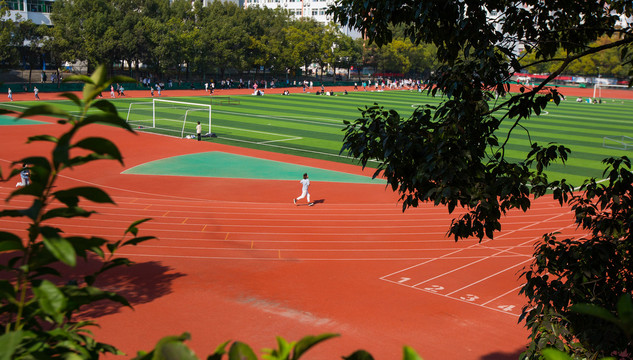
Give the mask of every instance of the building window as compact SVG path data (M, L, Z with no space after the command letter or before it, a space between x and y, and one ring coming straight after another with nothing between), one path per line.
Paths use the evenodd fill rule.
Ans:
M24 10L23 5L23 1L17 0L8 0L6 3L8 9L11 10L18 10L22 11Z
M51 11L52 5L55 1L45 0L27 0L27 11L34 12L39 12L50 13Z

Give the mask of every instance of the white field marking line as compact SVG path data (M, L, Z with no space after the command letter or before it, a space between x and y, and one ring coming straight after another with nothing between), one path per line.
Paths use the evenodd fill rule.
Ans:
M513 265L505 269L501 270L486 277L480 279L463 287L446 294L450 296L451 295L462 290L470 287L481 282L489 279L497 275L505 272L523 264L532 260L532 258L530 258L523 261ZM492 257L496 257L498 256L494 256ZM485 257L484 259L481 260L485 260Z
M512 251L509 250L510 249L515 247L514 245L513 247L509 247L507 248L509 249L505 251L506 252L512 256L517 257L515 256L522 257L527 257L532 258L532 255L524 254L518 252ZM525 245L520 245L515 248L531 248L531 246ZM500 247L496 248L490 248L492 249L499 250L503 249L503 247Z
M223 203L236 203L219 201L209 205L209 200L191 199L180 200L148 198L128 197L124 195L111 196L117 200L117 209L134 211L138 211L138 201L163 201L171 203L152 204L156 208L144 210L148 212L155 211L161 211L166 208L172 209L177 208L182 209L177 211L190 211L194 209L202 214L262 214L261 210L272 210L277 212L267 214L284 216L291 215L305 215L305 213L295 211L295 206L290 206L286 203L265 203L239 202L239 204L247 204L242 207L223 205ZM352 217L383 216L396 216L404 218L414 218L418 220L450 220L447 216L452 215L446 213L443 207L422 207L417 210L412 208L409 212L403 213L397 204L390 202L385 203L374 203L356 207L360 204L328 204L327 212L319 212L318 209L310 210L310 214L330 215L334 212L356 211L360 209L368 211L364 213L351 213L346 215ZM532 215L529 217L541 217L548 214L550 208L544 208L539 215ZM206 204L206 208L215 209L224 211L200 211L200 204ZM112 205L104 206L95 203L94 209L112 209ZM253 204L266 205L257 207L257 211L241 211L253 209ZM0 189L7 189L11 191L15 188L0 186ZM508 221L510 225L526 222ZM123 207L130 204L135 207L127 208ZM550 214L561 214L557 211ZM130 198L135 201L130 203ZM30 204L27 200L23 202ZM185 201L189 203L183 205ZM170 202L178 202L173 204Z
M179 205L171 205L178 210L169 210L180 212L196 212L201 215L212 215L216 214L225 215L250 215L261 216L263 211L268 211L272 216L297 217L301 217L310 216L310 219L321 219L321 216L339 216L343 215L351 217L359 217L363 219L371 217L398 217L402 216L401 221L448 221L443 217L428 217L421 214L415 214L405 215L394 213L391 209L382 207L372 209L370 213L363 213L362 210L369 210L365 207L358 208L353 206L333 208L309 210L310 214L296 210L289 210L288 208L270 207L262 207L257 211L252 211L253 206L248 204L262 204L245 202L243 207L219 206L211 206L215 211L200 211L200 205L196 206L195 204L178 206ZM154 207L150 209L140 209L137 207L127 207L128 203L120 202L114 197L116 204L108 206L100 206L96 205L91 207L94 210L112 209L115 205L119 211L117 215L124 211L149 214L156 213L163 213L170 208L170 204L151 204L147 202L152 200L140 198L136 204L149 204ZM31 205L27 201L14 198L10 204L22 204ZM250 211L238 211L241 209L246 209ZM349 215L348 212L355 212ZM260 218L262 221L266 218Z
M3 106L7 106L16 108L21 109L27 109L28 107L29 106L24 106L11 104L7 103L0 103L0 107Z
M281 223L302 223L304 222L317 223L321 221L331 223L357 223L361 224L381 222L394 223L404 223L419 222L423 220L419 219L404 219L400 220L392 219L371 219L367 220L361 219L330 219L331 214L321 214L327 218L323 219L319 219L318 214L309 218L290 219L276 218L257 218L255 219L247 217L241 218L215 218L213 221L224 226L257 226L255 225L244 225L235 222L247 222L259 221L272 223L276 222ZM208 221L207 217L188 217L184 215L162 216L167 210L146 210L142 213L150 213L155 214L149 216L159 216L163 219L182 219L186 217L190 220L197 220ZM115 217L120 218L126 216L119 213L107 213L99 211L97 217L93 217L89 219L83 219L86 221L121 222L127 222L127 220L109 219L103 217ZM417 227L421 228L430 227L430 225L403 225L400 227ZM133 215L140 214L141 210L133 211ZM173 223L160 221L159 223L171 224ZM385 228L392 228L397 226L385 226ZM197 225L189 222L185 225ZM295 227L290 225L286 225L282 227ZM92 207L91 210L99 210L95 207ZM301 214L294 214L296 217L301 216ZM354 229L357 226L347 226ZM228 224L225 222L234 222L233 224ZM376 226L369 226L372 228L376 228ZM221 211L217 214L224 214ZM254 215L257 213L252 213L249 215ZM340 226L331 226L338 228ZM491 246L490 249L496 249ZM173 224L176 225L182 225L184 224ZM273 225L264 225L267 226L275 226ZM283 216L281 213L279 216ZM76 219L81 221L82 219Z
M355 207L333 209L329 208L325 212L310 211L310 215L285 208L269 207L263 207L258 211L239 211L239 208L232 207L214 206L208 210L201 210L198 204L185 205L151 204L152 208L146 209L140 209L136 207L127 207L128 203L116 201L116 205L106 206L93 205L90 209L99 210L99 215L110 216L119 216L124 212L141 213L148 214L157 213L161 214L171 208L173 212L185 212L190 213L195 211L198 217L188 217L192 219L207 219L211 215L243 215L239 218L219 217L214 218L218 220L262 220L275 221L283 217L284 221L298 221L302 219L287 219L287 217L300 217L309 220L320 219L325 216L327 221L342 221L360 222L364 221L381 222L393 221L404 222L439 221L444 221L448 223L448 219L444 217L432 217L421 214L404 214L390 212L390 209L378 208L372 209L377 213L345 213L351 211L366 210L368 209ZM15 205L20 204L27 206L31 205L30 201L14 198L11 203ZM331 216L346 216L349 220L329 220ZM139 199L137 203L147 204L143 199ZM184 216L168 216L165 218L180 218ZM118 211L114 212L108 212L115 206ZM251 209L253 207L246 204L245 208ZM395 217L398 219L384 219L387 217ZM262 211L269 211L263 215ZM254 218L246 216L256 216ZM419 225L423 227L427 225Z
M388 280L387 281L419 291L421 291L432 294L447 298L453 300L461 302L480 307L486 309L491 310L510 315L516 317L520 315L509 312L501 310L497 308L487 306L477 303L450 296L440 293L419 288L409 285Z
M488 259L496 257L498 255L508 251L509 249L506 249L493 254L483 258L477 261L472 262L438 275L432 278L423 281L414 285L417 286L430 281L447 275L475 264ZM515 247L521 246L534 241L539 237L535 237L530 240L524 242L510 248L511 249ZM564 213L549 219L541 221L540 223L551 220L559 216L568 215ZM560 231L570 226L566 226L555 231Z
M239 131L256 133L261 134L277 136L284 137L288 137L288 135L284 134L276 133L261 131L245 129L225 126L215 125L214 128L221 128Z
M100 187L100 188L104 188L136 194L141 194L150 196L149 200L158 199L162 197L172 199L200 201L199 199L186 197L166 195L167 194L151 193L126 189L122 188L98 184L94 182L83 180L71 177L64 175L58 175L61 177L71 180Z
M212 112L219 113L233 115L237 115L245 117L265 118L275 120L283 120L295 122L309 123L311 124L331 126L344 127L344 125L340 119L317 118L281 116L279 115L275 116L271 115L249 114L249 113L236 112L217 110ZM321 122L320 121L332 122L336 124L329 124ZM315 119L313 120L303 120L305 119ZM313 121L318 119L319 121Z
M251 144L258 145L268 146L272 147L300 152L322 155L353 160L356 160L353 157L340 155L329 153L310 150L293 147L275 145L268 143L259 144L258 142L227 137L221 137L221 139L226 140ZM148 128L147 130L141 129L140 130L148 134L166 136L170 137L181 138L178 136L169 135L156 133L150 130L159 128ZM371 159L367 162L379 163L379 160ZM168 131L170 130L161 129L160 130ZM241 130L246 130L244 129L238 129ZM220 127L216 125L215 127Z
M283 235L293 236L302 235L318 235L323 236L324 234L320 232L271 232L255 231L251 232L247 231L230 231L231 234L246 235L256 234L278 235L276 236ZM68 228L84 228L89 227L97 229L112 229L112 226L96 226L88 224L70 224L64 223L50 222L46 224L53 226L64 226ZM395 235L391 233L377 234L374 232L359 233L353 233L357 236L374 236L378 235L391 236L416 235L428 235L430 232L419 232L399 233ZM210 224L214 227L219 227L223 229L222 231L205 231L204 234L227 234L225 229L240 228L242 227L239 225L228 226L220 224ZM164 232L172 232L177 230L169 229L161 229L144 226L143 231ZM200 230L196 230L178 229L178 233L200 233ZM338 233L328 233L327 236L340 236L342 237L349 233ZM290 229L301 229L301 226L290 227ZM15 221L11 222L12 223L18 224L21 222ZM358 229L366 229L366 227L358 227ZM444 232L438 232L435 234L443 234ZM172 225L183 225L181 224L169 224ZM196 226L203 226L202 225L194 225ZM165 223L160 224L165 225ZM114 229L118 231L119 229Z
M587 117L570 115L560 114L549 114L553 117L565 118L573 120L577 120L575 119L582 120L594 121L597 119L594 117ZM601 119L600 118L601 122L608 123L619 123L630 124L630 120L615 120Z
M152 245L138 244L136 248L153 248L176 249L212 250L241 251L271 251L284 250L284 251L316 253L321 252L325 253L332 252L351 252L360 253L364 252L368 253L379 252L389 252L418 251L426 251L426 249L325 249L313 248L309 249L299 248L281 248L274 247L268 248L256 247L252 248L236 247L216 247L194 246L182 246L160 245ZM462 256L455 259L476 259L481 258L478 256ZM301 240L296 243L302 244ZM506 258L511 258L515 256L509 256ZM222 240L217 240L220 242L225 242ZM432 258L430 257L421 257L424 258ZM246 243L250 243L247 240Z
M382 280L390 281L385 279L386 278L405 271L424 265L432 261L440 260L441 259L471 248L472 248L489 242L493 240L488 239L478 243L474 244L467 247L468 248L459 249L439 257L435 259L418 264L408 267L380 277L381 281ZM521 231L531 226L531 225L528 225L527 226L501 234L497 239L501 237ZM561 216L566 213L559 214L552 217L533 224L532 225L538 224L554 219Z
M248 243L255 242L260 245L264 243L274 243L289 244L296 243L301 244L305 243L324 244L357 244L361 245L369 243L413 243L417 241L384 240L361 241L355 242L347 240L306 240L302 239L296 240L282 240L253 238L249 238L247 239L232 239L231 242L236 243ZM176 241L180 242L184 241L203 242L226 242L225 237L226 231L221 232L214 232L221 236L214 239L204 238L195 238L169 237L163 236L158 239L162 241ZM73 235L82 236L92 236L92 233L72 232ZM430 242L446 242L446 238ZM419 249L430 251L443 250L445 249ZM6 230L18 231L23 230L22 228L14 229L7 229ZM199 234L202 232L196 230L194 233ZM501 257L517 257L512 255L511 255ZM399 250L405 251L409 248L404 248ZM206 232L203 234L209 234L213 232ZM118 233L110 236L118 236ZM344 236L340 236L340 238L345 238ZM28 224L25 221L24 224Z
M607 178L600 180L596 182L597 184L610 180ZM572 190L576 191L580 189L580 188L581 187L577 187Z
M262 234L281 236L283 235L288 236L299 236L304 235L308 236L315 235L323 236L323 233L311 232L264 232L260 231L256 232L252 232L230 231L231 234L244 235L264 235ZM89 227L97 229L112 229L112 227L104 226L74 225L55 223L47 223L50 225L63 226L67 228L84 228ZM175 230L171 230L152 228L144 226L143 231L160 232L172 232ZM412 232L408 233L399 233L400 236L415 235L428 235L428 232ZM376 232L369 232L367 233L355 233L354 236L375 236ZM197 234L201 232L200 230L178 230L179 233L192 233ZM205 231L204 234L226 234L226 230L222 231ZM329 233L328 236L338 236L342 237L350 233ZM226 226L216 225L224 229L230 228ZM378 235L385 235L394 236L393 234L387 233ZM298 229L304 227L295 227ZM236 226L235 227L240 228L240 226ZM443 233L436 233L438 234L444 234ZM115 229L118 231L121 229Z
M329 156L339 158L343 158L353 160L355 160L355 158L348 156L340 155L329 153L323 152L304 149L292 147L283 146L270 144L261 144L267 146L294 151L315 154ZM238 142L242 142L252 144L259 144L256 142L226 137L222 137L222 139L227 140ZM374 159L370 159L369 162L379 163L379 161Z
M481 305L485 306L490 303L499 299L511 293L513 293L515 292L523 286L524 284L521 285L504 293L486 302L481 304Z
M266 144L274 142L280 142L287 141L300 140L304 138L300 137L294 137L292 138L282 139L278 140L274 140L259 142L256 144Z
M357 226L339 226L317 225L312 225L309 226L314 229L351 229L368 230L389 229L408 228L417 229L420 227L413 225L376 226L369 226L361 224ZM237 227L238 228L249 228L262 229L266 228L279 229L294 229L303 227L304 226L292 225L260 225L232 224L216 223L209 225L222 227L224 229ZM169 225L175 228L184 227L200 226L200 224L184 224L158 221L156 218L153 224L160 225ZM97 222L106 223L129 223L129 221L123 220L114 220L91 218L90 220L84 219L88 222L93 224ZM76 224L63 226L74 226L79 227L90 226L88 225L84 225L78 222ZM62 226L63 224L51 222L47 222L48 224ZM177 219L182 219L186 217L181 216L173 218ZM388 233L384 233L384 235L392 235L390 232ZM414 234L423 234L429 232L422 232ZM250 222L246 218L244 222ZM241 232L244 233L253 233L251 232ZM382 233L373 233L379 235Z
M138 253L140 254L122 253L116 253L120 255L125 256L160 257L173 258L196 259L223 260L259 260L287 261L289 260L294 261L298 258L292 257L284 258L282 252L282 258L278 258L277 254L279 249L277 249L270 251L274 255L270 257L232 257L210 256L200 256L178 255L150 254ZM418 260L421 258L300 258L301 261L381 261L401 261ZM460 301L460 299L450 297L448 298ZM475 305L479 304L463 301ZM506 313L503 310L499 312ZM415 289L417 290L424 291L421 289ZM490 308L488 309L495 310L494 308ZM437 293L436 293L438 295L442 295Z
M408 287L418 291L423 291L430 294L438 295L444 297L448 299L454 300L468 304L480 307L488 310L492 310L503 314L507 314L515 317L519 317L519 314L514 314L510 312L504 311L503 310L480 304L471 301L465 300L451 296L447 296L447 295L436 292L418 288L408 285L395 282L393 283L399 285Z
M123 207L129 204L130 199L137 201L133 204L138 206L138 201L154 201L179 202L175 204L165 203L152 204L156 208L143 210L147 212L159 212L168 207L171 209L178 208L182 211L190 211L194 209L202 214L256 214L261 215L261 211L240 211L244 209L252 210L253 204L266 206L258 206L257 210L273 210L275 215L284 216L293 215L304 216L304 213L289 209L285 202L276 204L266 203L219 201L207 200L185 198L181 200L166 199L129 197L125 195L118 194L112 196L115 200L119 210L139 211L138 207L127 208ZM420 207L418 212L414 209L402 214L401 207L394 203L389 202L385 203L374 203L359 207L358 204L328 204L327 212L320 212L316 209L310 210L311 214L331 215L336 212L344 212L364 210L368 212L360 213L346 213L345 215L350 217L387 216L396 216L406 218L414 218L418 220L448 220L444 209L437 207ZM200 211L200 204L205 204L207 208L216 209L227 209L232 211ZM544 208L542 209L534 209L539 211L544 210L540 215L527 215L533 217L542 217L546 210L554 210L558 208ZM101 206L94 204L93 209L112 209L112 206ZM242 207L230 206L223 204L246 204ZM12 191L13 187L0 187L0 189L6 189ZM19 203L21 199L13 199ZM511 225L516 222L506 222ZM30 204L27 200L22 202ZM294 205L289 208L295 209ZM9 161L0 159L0 161ZM552 212L556 214L561 212Z

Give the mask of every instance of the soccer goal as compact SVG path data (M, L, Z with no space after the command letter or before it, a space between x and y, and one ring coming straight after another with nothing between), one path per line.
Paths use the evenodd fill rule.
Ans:
M153 99L153 102L141 102L131 103L128 110L127 121L133 128L138 127L137 130L151 130L169 135L183 137L196 134L196 126L199 121L202 126L202 134L211 134L211 122L212 118L211 105L170 100L162 99Z
M606 94L608 92L612 92L612 90L617 90L623 92L627 91L631 93L631 88L628 87L628 85L606 84L605 84L598 83L594 85L593 92L593 97L594 99L599 98L603 98L603 89L605 90L605 96L607 98L612 97Z

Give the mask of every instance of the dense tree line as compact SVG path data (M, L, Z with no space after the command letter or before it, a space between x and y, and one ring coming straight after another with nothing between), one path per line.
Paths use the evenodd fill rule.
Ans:
M426 45L415 45L404 39L381 48L365 46L364 41L344 34L339 27L332 24L326 26L308 18L293 19L285 10L254 7L245 9L233 3L217 1L203 7L201 1L175 0L97 0L59 0L54 2L51 13L52 27L37 26L28 21L12 21L4 17L0 29L0 59L5 67L14 67L27 62L31 69L40 69L43 55L47 57L55 68L66 62L82 62L88 64L88 73L100 63L109 64L110 74L125 66L126 74L136 78L149 74L159 77L169 74L177 79L206 78L213 76L223 78L229 73L253 72L255 76L264 73L276 76L295 75L315 64L322 69L357 69L367 66L374 72L411 73L420 74L426 71L434 58L434 48Z

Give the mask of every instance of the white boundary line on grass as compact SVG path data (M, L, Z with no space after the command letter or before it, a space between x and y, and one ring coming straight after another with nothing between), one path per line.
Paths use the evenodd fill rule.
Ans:
M270 135L282 137L286 137L284 139L276 140L265 141L261 142L257 142L256 144L263 144L271 142L286 141L294 140L303 139L302 137L288 137L288 136L284 134L268 132L253 130L244 129L224 126L219 125L215 125L214 128L221 128L239 131L249 132Z
M252 114L247 113L237 112L218 110L214 110L215 113L219 113L233 115L237 115L246 117L265 118L275 120L283 120L287 121L307 123L319 125L335 126L339 127L343 127L344 125L341 120L335 119L322 118L316 119L323 121L332 122L332 124L324 124L323 122L317 121L305 120L299 117L280 116Z

